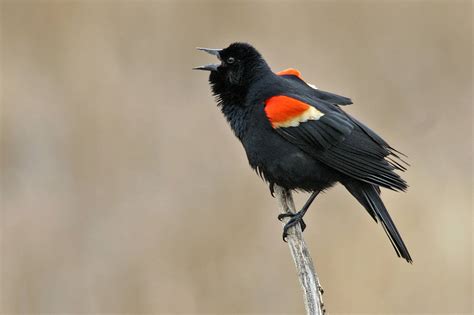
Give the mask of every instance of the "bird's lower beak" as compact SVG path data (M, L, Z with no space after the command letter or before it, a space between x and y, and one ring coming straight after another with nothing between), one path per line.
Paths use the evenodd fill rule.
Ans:
M215 71L217 71L217 70L220 65L221 64L207 64L209 65L197 66L199 67L194 67L193 70ZM220 60L220 52L223 50L221 49L216 49L204 48L198 47L197 49L208 53L215 56Z
M217 69L219 66L219 64L207 64L209 65L204 65L192 68L194 69L192 70L196 70L213 71L217 71Z

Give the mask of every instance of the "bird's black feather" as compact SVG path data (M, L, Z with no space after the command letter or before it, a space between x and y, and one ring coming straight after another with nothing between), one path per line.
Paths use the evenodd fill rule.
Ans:
M325 91L309 86L305 81L294 75L282 75L282 77L299 85L301 89L307 90L313 97L326 101L330 103L345 106L343 105L348 105L353 104L350 98Z
M380 193L375 186L368 184L361 184L350 180L343 183L347 190L361 203L376 222L377 222L379 219L397 254L411 263L412 259L401 237L385 206L380 197Z
M289 141L301 146L307 144L311 150L326 150L342 142L352 132L353 124L343 116L336 112L329 112L317 120L310 120L301 124L297 127L276 128L275 131L283 136Z

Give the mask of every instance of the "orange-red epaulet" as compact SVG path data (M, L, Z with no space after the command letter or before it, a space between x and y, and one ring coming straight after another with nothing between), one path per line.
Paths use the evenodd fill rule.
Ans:
M290 68L277 72L277 75L281 76L286 75L292 75L297 77L303 80L302 75L301 77L301 72L293 68Z
M301 123L310 120L316 120L323 116L324 114L316 109L316 108L294 98L281 95L270 97L265 102L265 113L273 128L288 127L296 127Z

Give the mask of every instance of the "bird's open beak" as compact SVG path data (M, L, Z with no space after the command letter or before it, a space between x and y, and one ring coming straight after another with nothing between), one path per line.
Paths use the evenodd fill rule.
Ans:
M207 64L209 65L197 66L199 67L194 67L193 70L198 70L213 71L217 71L217 68L221 65L219 64ZM204 48L198 47L197 49L208 53L215 56L220 60L220 52L223 50L221 49L216 49Z

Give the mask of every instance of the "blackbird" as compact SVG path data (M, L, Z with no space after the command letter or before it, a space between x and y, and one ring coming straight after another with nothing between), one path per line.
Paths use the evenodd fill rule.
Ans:
M392 147L378 135L362 123L342 110L341 106L352 104L351 98L320 90L304 81L299 71L290 69L274 73L258 51L248 43L234 43L224 49L197 48L219 58L220 62L197 67L193 69L210 71L209 81L217 103L236 136L243 145L250 165L268 184L273 195L274 184L289 190L298 190L312 193L300 211L295 214L281 214L278 218L291 217L283 229L283 241L290 227L300 224L303 230L306 226L303 220L304 215L318 194L337 183L341 183L358 201L376 222L380 221L398 256L411 263L412 259L380 196L380 187L398 191L406 191L407 183L394 171L405 171L407 163L402 160L401 153Z

